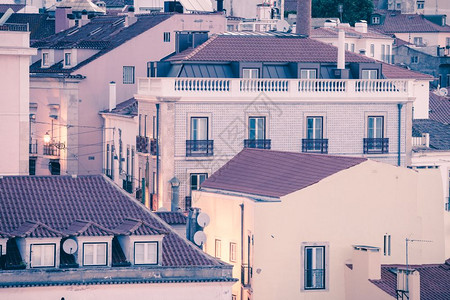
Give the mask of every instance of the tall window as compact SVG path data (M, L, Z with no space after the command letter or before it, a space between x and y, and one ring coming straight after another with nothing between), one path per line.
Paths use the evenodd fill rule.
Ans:
M351 52L355 52L355 44L352 43L351 46Z
M230 242L230 254L229 258L230 262L236 262L237 245L236 243Z
M424 2L426 1L421 0L423 1L420 0L418 1L417 2L417 9L424 9Z
M190 175L190 192L197 190L199 190L202 183L208 178L208 174L206 173L193 173L191 174Z
M164 32L163 35L163 41L166 42L170 42L170 32Z
M135 82L135 67L133 66L124 66L123 69L123 84L134 84Z
M88 266L103 266L107 265L107 243L84 243L83 246L83 265Z
M378 70L362 70L361 77L361 79L377 79L378 77Z
M304 249L304 289L325 289L325 246L306 246Z
M391 254L391 235L387 234L385 234L384 237L384 246L383 248L384 252L384 256L390 256Z
M386 56L385 50L385 46L383 43L381 46L381 60L385 61L385 54Z
M369 116L368 119L368 128L367 137L372 139L379 138L383 138L384 136L384 117L382 116Z
M135 256L134 260L136 265L141 264L157 264L158 262L158 243L156 242L135 242Z
M54 267L55 265L55 244L32 244L31 247L31 258L30 267L34 268L35 267Z
M191 140L208 140L208 117L192 117L191 120Z
M307 139L322 139L323 137L323 118L321 117L307 117Z
M42 56L42 65L44 66L48 66L49 64L49 54L47 53L43 53Z
M259 69L255 68L244 68L242 71L242 78L246 78L250 79L255 78L259 78Z
M215 241L215 257L217 258L221 258L221 240L217 239Z
M375 45L374 44L370 44L370 56L373 57L374 57L375 53Z
M266 137L266 118L264 117L249 117L249 127L248 138L251 140L264 140Z
M71 53L65 53L64 56L64 62L65 66L70 66L71 64Z
M421 37L414 37L414 44L417 46L422 46L423 44L423 38Z
M301 69L300 74L300 78L303 79L316 79L317 77L317 70L315 69Z

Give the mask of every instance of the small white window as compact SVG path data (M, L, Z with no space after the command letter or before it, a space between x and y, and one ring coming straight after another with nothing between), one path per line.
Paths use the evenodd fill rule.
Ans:
M158 243L156 242L136 242L135 245L135 254L134 261L136 265L143 264L157 264L158 262Z
M414 37L414 44L417 46L421 46L425 45L423 43L423 38L421 37Z
M88 266L103 266L107 265L107 243L84 243L83 246L83 265Z
M255 78L259 78L259 69L253 68L244 68L242 71L242 78L246 78L250 79Z
M47 53L42 53L42 65L44 66L48 66L49 62L49 54Z
M217 239L215 241L215 257L217 258L221 258L221 240Z
M375 53L375 45L374 44L370 44L370 56L373 57L374 57Z
M361 79L377 79L378 77L378 70L362 70L362 74Z
M32 244L31 247L31 262L30 267L34 268L35 267L54 267L55 265L55 244Z
M65 53L64 62L65 66L70 66L71 64L71 53Z
M345 51L348 51L349 50L349 46L348 43L345 43Z
M355 44L352 43L351 46L351 52L355 52Z
M237 244L232 242L230 242L230 262L236 262L236 256L237 248Z
M135 82L135 67L133 66L124 66L123 69L123 84L134 84Z
M170 32L164 32L163 35L163 41L166 42L170 42Z
M390 256L391 254L391 235L387 234L385 234L384 237L384 246L383 248L384 252L384 256Z
M426 1L417 1L417 9L424 9L424 2Z
M317 70L315 69L301 69L300 76L301 79L316 79L317 77Z
M372 19L372 24L380 24L380 17L378 16L373 16Z

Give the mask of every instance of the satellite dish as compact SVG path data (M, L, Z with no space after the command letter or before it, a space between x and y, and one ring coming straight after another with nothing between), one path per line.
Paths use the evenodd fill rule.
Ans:
M442 88L440 89L439 90L439 94L440 96L444 96L444 97L448 95L448 90L446 88Z
M210 224L210 216L205 213L201 212L197 217L197 221L198 225L204 228L205 227Z
M76 253L78 248L77 243L74 239L69 239L71 238L67 239L63 242L63 248L64 252L68 254L72 254Z
M276 24L276 30L279 31L284 32L288 32L290 28L290 25L286 20L282 19L284 20L279 20Z
M198 246L202 246L206 241L206 234L202 231L197 231L194 235L194 241Z

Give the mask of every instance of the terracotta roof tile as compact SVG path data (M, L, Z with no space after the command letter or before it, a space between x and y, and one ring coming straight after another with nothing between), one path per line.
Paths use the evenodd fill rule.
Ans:
M440 122L444 124L450 124L450 96L442 96L438 95L434 92L430 92L429 110L429 118L436 121Z
M280 197L312 185L329 176L364 162L366 158L359 158L314 154L255 149L244 149L208 179L202 183L202 188L206 188L271 197Z
M114 235L115 232L95 223L91 221L81 220L77 220L71 224L64 232L69 235L78 236L110 236Z
M19 237L27 238L28 237L35 238L58 237L62 237L66 235L59 231L55 230L44 224L40 222L30 221L27 220L17 228L17 229L10 233L12 236Z
M350 27L328 28L323 28L319 28L313 29L312 28L310 38L329 37L338 37L338 32L340 29L344 30L345 34L347 38L366 38L383 39L387 39L391 38L391 36L380 33L376 31L370 29L365 33L359 32L354 29Z
M426 19L423 15L413 14L402 14L397 11L388 11L380 13L384 16L384 21L379 25L370 25L370 28L388 34L408 32L450 32L450 26L440 26Z
M382 63L382 72L384 77L388 79L408 79L412 78L414 79L433 80L434 78L433 76L415 71L409 70L405 68L398 66L385 63Z
M180 212L156 212L157 216L159 217L168 224L171 225L185 225L187 222L187 217L183 214Z
M167 234L167 231L153 227L146 223L140 220L130 218L126 218L123 222L122 224L115 228L115 231L120 234L129 235L154 235Z

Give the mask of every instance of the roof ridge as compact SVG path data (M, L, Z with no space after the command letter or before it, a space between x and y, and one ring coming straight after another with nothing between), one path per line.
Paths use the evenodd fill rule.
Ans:
M214 34L206 41L202 44L196 48L185 57L184 60L190 59L191 58L195 55L201 50L203 49L213 41L219 36L218 34Z

